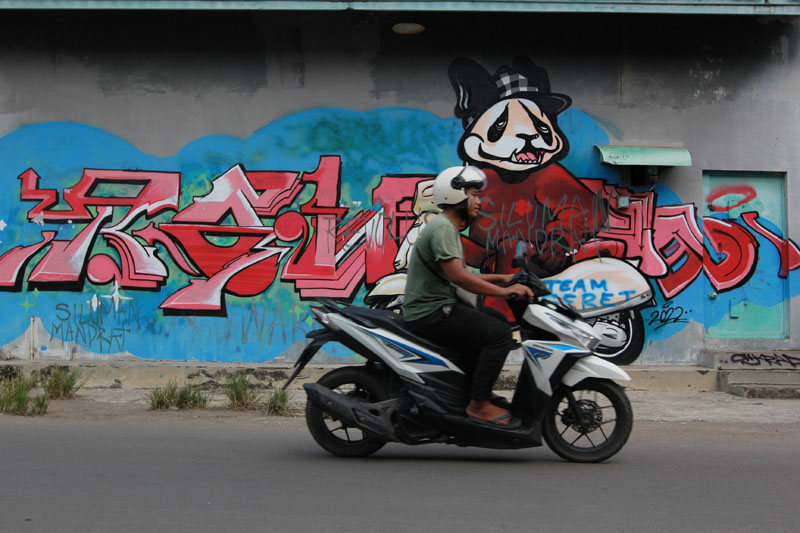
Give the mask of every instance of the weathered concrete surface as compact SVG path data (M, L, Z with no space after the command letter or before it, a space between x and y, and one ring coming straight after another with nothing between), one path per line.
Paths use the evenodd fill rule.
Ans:
M775 350L761 349L757 350L742 348L737 350L703 350L699 358L703 365L722 370L757 371L762 370L792 372L800 374L800 350Z
M229 376L238 372L246 372L250 377L251 382L266 388L281 386L292 372L292 366L270 363L255 364L191 363L176 361L150 362L133 361L103 362L69 361L59 362L32 360L8 360L0 364L0 376L10 376L17 372L42 372L54 366L60 366L79 369L85 377L85 388L150 388L164 386L170 382L203 386L207 388L213 388L227 381ZM713 391L718 389L717 370L695 366L637 366L624 367L633 380L625 385L635 390ZM293 389L301 389L303 383L316 381L325 373L341 365L318 364L305 368L292 385ZM498 388L506 390L513 390L520 369L519 365L506 365L500 378Z
M202 363L190 363L178 361L124 361L108 362L25 360L12 359L0 363L0 378L11 377L21 373L47 373L56 367L75 368L81 372L84 380L84 390L101 389L118 389L147 390L173 383L180 385L197 385L208 391L216 391L234 374L243 372L248 375L250 382L262 389L280 388L292 373L293 367L287 364L265 363L258 364ZM697 366L647 365L634 365L623 368L631 377L631 381L621 383L631 392L669 391L679 393L700 393L718 391L748 398L775 399L800 399L800 372L773 370L722 370ZM315 364L304 369L290 388L300 392L304 383L317 381L323 374L341 365L329 364ZM512 392L520 369L519 365L506 365L495 388Z
M800 351L794 350L739 350L735 351L714 351L705 353L705 358L709 365L718 370L719 390L749 398L771 398L800 399Z
M491 70L509 62L516 54L527 54L548 71L553 90L571 96L574 108L595 118L613 144L685 147L692 153L693 166L659 169L660 203L673 203L672 192L683 204L703 205L702 169L780 170L788 173L787 206L800 203L800 187L792 186L800 160L794 139L800 137L800 103L796 97L800 83L800 54L795 53L800 33L796 18L620 16L519 14L445 13L425 15L429 31L413 40L390 32L395 14L335 13L185 12L177 13L61 11L57 17L45 11L4 13L0 38L0 135L11 133L26 125L62 121L91 125L121 138L148 154L170 157L197 139L214 134L243 138L282 118L311 109L334 107L363 111L399 105L451 118L455 98L447 76L448 65L457 56L474 57ZM648 363L696 363L695 350L707 345L722 349L800 349L800 339L705 339L702 325L694 322L665 341L648 344L642 360ZM788 303L789 332L800 331L800 297ZM790 216L784 235L797 235L799 223ZM222 28L237 28L223 39L210 39ZM460 27L463 38L453 42L449 28ZM186 335L185 358L191 358L192 335ZM702 320L703 312L698 303L691 320ZM140 38L143 26L149 28L147 39ZM13 185L17 177L8 174L7 185ZM101 46L96 37L99 28L103 35Z
M264 416L263 413L246 414L228 409L228 401L219 386L227 381L227 377L236 372L247 371L251 381L264 389L283 385L292 367L272 364L255 364L247 365L165 362L142 363L138 362L101 363L69 362L62 365L83 371L86 381L76 400L52 401L47 417L103 419L122 417L148 418L165 414L150 410L146 395L155 387L161 387L170 382L202 385L211 397L209 409L171 410L170 417L213 420L221 417ZM714 423L793 424L800 423L800 405L796 400L784 399L763 400L729 394L717 388L719 371L702 367L648 366L625 367L633 380L623 384L634 408L635 419L659 422L705 422ZM305 370L290 389L290 409L294 415L301 416L306 404L302 383L316 380L324 373L339 365L316 365ZM0 377L10 377L19 373L42 372L52 367L52 362L9 360L0 365ZM498 384L502 394L510 397L519 367L507 366Z
M633 389L675 391L713 391L718 390L718 383L717 370L699 366L650 365L651 366L634 366L624 367L625 371L630 375L632 379L628 386Z
M800 399L800 386L796 385L787 385L751 383L752 384L743 384L730 386L726 392L748 398L773 399Z
M776 424L788 427L800 423L800 404L796 400L776 399L766 400L746 398L717 391L702 392L694 390L680 391L646 390L628 388L626 391L632 404L635 422L667 422L685 424L702 423L721 424L733 427L742 424L752 424L763 425ZM250 411L232 410L226 397L219 391L210 391L211 401L207 409L197 409L157 411L151 410L146 397L150 389L140 388L84 388L79 391L76 399L51 401L45 419L70 419L103 420L121 419L175 421L181 420L204 421L211 423L227 421L231 419L269 422L269 424L281 424L282 417L267 417L262 410ZM303 417L306 401L303 390L291 389L289 405L292 417ZM14 415L0 415L0 423ZM511 391L504 391L504 395L510 395Z

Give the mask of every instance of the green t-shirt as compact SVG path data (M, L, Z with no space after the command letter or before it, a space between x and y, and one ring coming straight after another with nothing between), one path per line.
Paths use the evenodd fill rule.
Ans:
M463 249L459 231L446 214L441 213L427 224L414 245L409 262L403 307L404 320L413 320L422 318L433 312L443 305L456 303L455 286L448 281L439 263L441 261L456 258L463 262ZM420 256L424 257L428 267L422 263Z

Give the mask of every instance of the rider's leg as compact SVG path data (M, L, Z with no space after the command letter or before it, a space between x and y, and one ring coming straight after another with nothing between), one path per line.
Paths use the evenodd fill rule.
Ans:
M451 318L460 324L463 336L458 342L465 350L471 348L470 353L474 353L475 347L481 346L471 374L470 401L466 409L468 415L484 420L493 420L508 414L508 411L491 403L492 389L500 374L506 358L514 343L509 324L500 312L487 308L480 312L464 306L457 306ZM508 423L508 419L504 419L500 424Z
M509 412L490 403L492 388L502 370L505 359L513 344L510 328L507 322L490 311L484 313L459 303L437 311L425 318L408 323L409 327L418 334L440 344L454 348L466 357L476 357L475 363L464 366L474 366L469 394L470 402L467 408L467 414L484 420L493 420Z
M482 324L486 331L474 370L470 398L479 401L491 399L492 389L500 374L508 354L514 344L510 326L502 313L492 308L485 308L480 311L484 315Z

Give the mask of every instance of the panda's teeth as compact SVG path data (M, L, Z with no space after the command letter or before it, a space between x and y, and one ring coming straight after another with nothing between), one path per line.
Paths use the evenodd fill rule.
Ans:
M535 152L518 154L514 154L513 159L515 162L520 163L530 164L531 163L538 164L541 158L539 151Z

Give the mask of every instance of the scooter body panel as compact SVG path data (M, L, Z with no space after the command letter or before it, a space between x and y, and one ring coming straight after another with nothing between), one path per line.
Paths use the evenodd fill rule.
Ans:
M627 373L619 367L602 358L593 355L582 358L574 364L561 380L564 384L571 387L576 385L585 379L590 378L595 378L606 379L616 381L630 381L631 379Z
M353 337L376 355L400 376L406 379L422 383L421 372L452 372L463 373L459 368L444 357L433 351L400 335L381 328L368 328L340 315L331 314L329 319L333 325Z
M561 296L564 300L573 305L582 318L592 318L641 306L649 302L653 297L653 292L648 282L636 268L628 262L620 259L599 257L575 263L563 271L542 280L555 296Z

